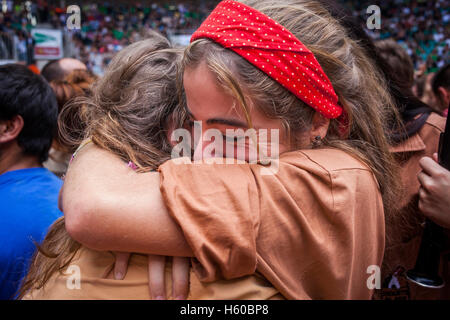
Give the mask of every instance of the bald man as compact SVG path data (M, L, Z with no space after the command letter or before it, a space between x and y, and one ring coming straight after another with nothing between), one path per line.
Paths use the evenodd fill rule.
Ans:
M73 71L81 69L83 70L87 70L86 65L80 61L76 59L70 58L63 58L59 60L54 60L47 63L41 71L41 75L49 82L56 80L62 80L69 74Z

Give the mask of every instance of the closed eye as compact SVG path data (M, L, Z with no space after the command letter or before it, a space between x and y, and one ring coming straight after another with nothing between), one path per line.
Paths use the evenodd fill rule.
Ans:
M222 134L223 137L227 142L236 143L243 141L245 139L245 135L241 136L230 136L224 135Z

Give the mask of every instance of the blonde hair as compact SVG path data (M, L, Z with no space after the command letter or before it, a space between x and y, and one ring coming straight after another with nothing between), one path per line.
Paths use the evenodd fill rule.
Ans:
M289 30L312 51L331 81L338 96L340 104L348 114L349 128L348 138L341 138L339 120L331 120L329 130L321 146L338 148L356 156L371 168L380 186L384 204L386 219L389 224L397 210L396 203L400 188L397 166L389 150L390 142L387 137L394 121L400 125L399 115L385 84L385 80L360 46L346 34L346 30L330 14L319 2L308 0L241 0L241 2L267 15ZM219 84L240 102L245 113L249 118L249 104L253 105L270 118L281 119L288 133L292 136L296 133L309 130L315 111L264 73L232 51L224 48L208 39L199 39L191 44L186 50L182 62L182 69L195 68L202 63L206 63L209 69L216 77Z
M177 125L182 123L182 119L178 120L173 113L179 102L176 92L176 78L182 51L173 49L167 39L151 31L149 38L135 43L120 51L111 62L103 78L94 83L91 96L77 98L65 106L59 118L61 135L67 145L76 147L88 136L98 146L115 154L125 161L132 161L139 167L139 171L146 171L155 169L170 157L170 146L168 142L166 129L170 115L174 115L173 124ZM61 217L51 226L47 235L33 257L31 265L19 291L19 299L25 296L28 292L42 288L53 275L58 272L62 273L68 266L82 245L73 240L66 231L64 217Z

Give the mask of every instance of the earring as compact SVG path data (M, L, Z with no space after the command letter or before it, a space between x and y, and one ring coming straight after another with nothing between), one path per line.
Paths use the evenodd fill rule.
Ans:
M312 146L313 148L317 148L321 146L323 142L322 141L322 137L320 136L316 136L314 139L313 143L312 141Z

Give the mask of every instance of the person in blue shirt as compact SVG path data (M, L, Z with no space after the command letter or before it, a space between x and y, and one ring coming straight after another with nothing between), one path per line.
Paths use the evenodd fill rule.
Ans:
M44 238L50 225L62 215L58 207L58 196L62 185L62 181L46 169L42 167L42 163L46 160L52 143L53 135L56 129L58 108L56 99L50 86L44 78L33 73L24 66L16 64L0 65L0 300L13 299L16 295L22 279L27 273L28 265L36 248L35 242L40 243Z

